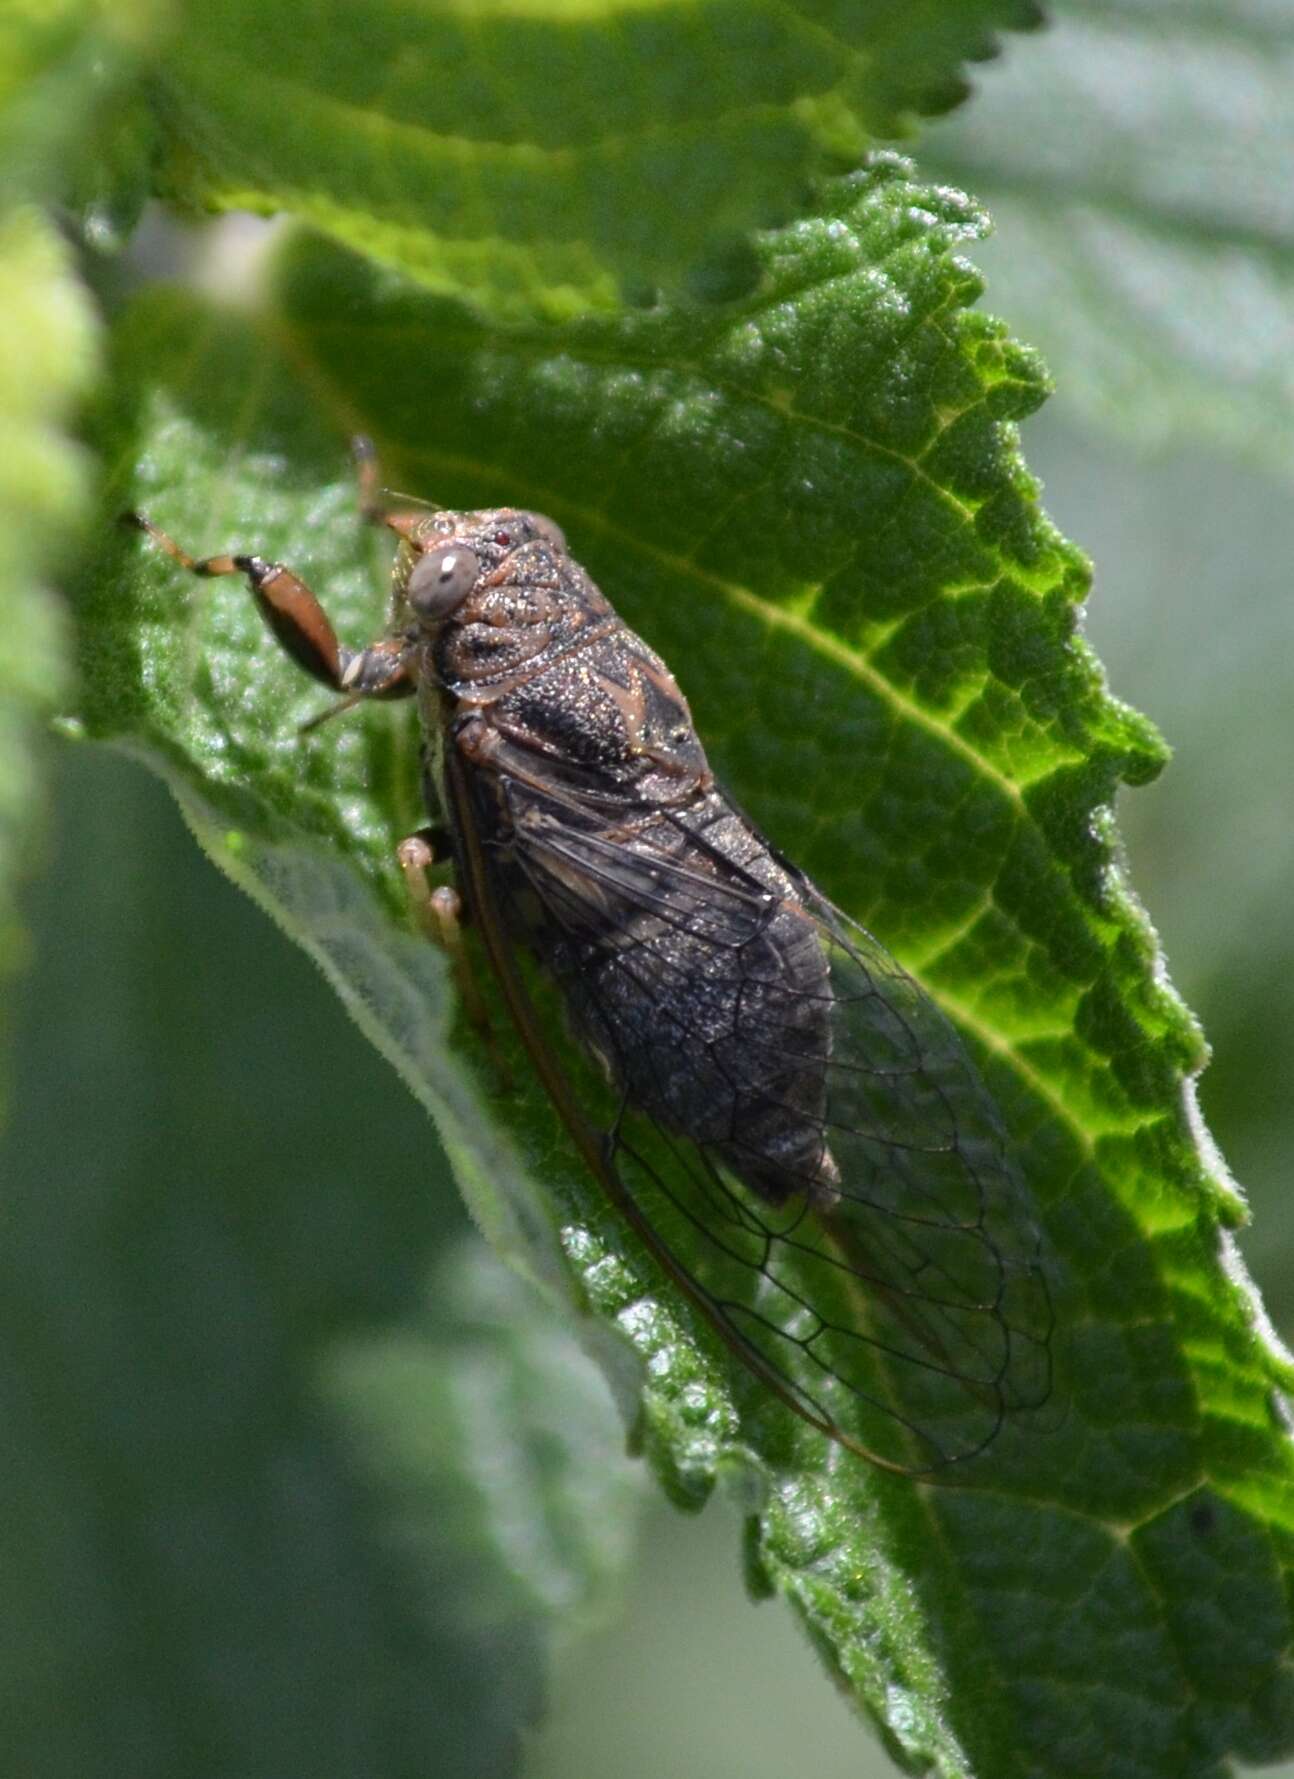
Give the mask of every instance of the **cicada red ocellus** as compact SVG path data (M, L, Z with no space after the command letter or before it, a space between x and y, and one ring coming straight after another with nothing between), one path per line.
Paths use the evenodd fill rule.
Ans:
M876 1464L914 1474L934 1473L987 1451L1008 1417L1038 1409L1050 1395L1052 1312L1038 1234L987 1090L948 1019L873 937L838 910L766 840L715 780L683 696L663 661L621 620L548 519L526 510L384 510L366 452L365 513L398 535L389 626L380 640L358 651L342 647L317 599L287 567L243 554L194 561L146 521L137 521L194 573L244 573L272 632L300 666L351 701L418 697L428 813L449 837L462 915L477 929L525 1048L594 1175L670 1278L765 1387L808 1422ZM613 1103L603 1118L582 1103L535 1013L518 948L559 988L573 1036L602 1063ZM429 844L416 838L401 853L411 879L431 860ZM448 927L456 911L442 891L435 912Z

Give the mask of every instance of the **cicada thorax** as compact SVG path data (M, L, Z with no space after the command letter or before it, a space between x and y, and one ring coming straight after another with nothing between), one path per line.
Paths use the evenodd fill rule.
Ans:
M790 879L762 839L717 790L684 697L663 662L619 619L586 573L545 536L526 538L474 588L429 645L444 741L464 763L472 824L507 928L561 988L575 1033L601 1060L626 1102L707 1151L766 1201L781 1205L794 1193L830 1198L837 1174L824 1135L826 1072L831 1050L831 995L826 957ZM515 517L470 540L476 552L517 529Z

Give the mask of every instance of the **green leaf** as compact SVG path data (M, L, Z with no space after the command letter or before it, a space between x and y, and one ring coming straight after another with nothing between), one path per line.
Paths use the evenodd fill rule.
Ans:
M49 0L49 4L8 10L0 20L0 165L5 171L0 204L0 633L7 641L0 663L0 985L26 957L26 940L17 909L17 889L39 850L45 788L41 730L66 691L69 674L63 613L47 581L74 555L90 504L89 462L70 436L71 419L98 371L98 323L64 243L38 206L62 195L85 173L86 145L125 58L122 45L137 16L131 6L120 7L114 24L87 0Z
M994 217L999 240L985 257L991 302L1044 349L1063 391L1102 423L1149 444L1214 442L1269 466L1294 467L1294 412L1290 369L1294 339L1294 115L1289 102L1289 71L1294 52L1294 12L1279 4L1215 5L1212 0L1059 0L1056 27L1023 44L984 77L976 103L929 135L926 162L978 193Z
M193 6L159 64L158 105L170 138L169 189L200 205L289 212L440 291L468 292L500 314L613 306L621 294L676 280L703 258L717 275L744 228L798 204L807 177L835 154L855 159L869 137L899 134L914 113L945 109L964 93L963 61L993 54L998 29L1037 23L1034 0L588 0L475 0L469 5L430 0L313 6L307 21L289 0L225 0L220 6Z
M545 1694L552 1626L604 1597L625 1555L632 1480L599 1374L544 1305L470 1234L443 1153L392 1074L346 1022L321 979L200 857L160 785L109 750L77 748L62 759L52 869L32 901L37 966L19 986L15 1116L0 1149L6 1239L0 1249L0 1507L5 1585L0 1594L0 1701L5 1771L29 1779L226 1779L497 1778L518 1768L519 1736Z
M44 581L45 575L66 558L83 522L89 494L85 460L64 431L70 407L87 389L95 365L97 338L87 303L70 273L62 244L38 214L23 207L0 212L0 635L7 639L0 661L0 982L14 967L25 951L15 901L17 883L31 864L43 794L37 736L43 720L66 689L66 640L61 613Z
M150 116L130 86L144 46L158 33L166 17L165 0L115 0L110 8L88 0L45 0L38 6L10 8L0 20L0 164L5 167L8 196L62 204L80 215L87 239L97 247L115 246L135 221L149 190L153 134Z
M562 1617L567 1632L574 1617L598 1607L623 1567L636 1517L638 1473L626 1457L608 1408L604 1382L540 1298L475 1239L444 1243L422 1315L392 1334L350 1340L328 1355L324 1388L363 1435L362 1457L384 1497L396 1510L399 1537L437 1615L467 1629Z
M556 1225L576 1296L641 1356L641 1439L674 1496L699 1502L720 1472L749 1478L754 1576L791 1598L827 1659L911 1768L999 1777L1110 1773L1213 1779L1228 1758L1271 1759L1294 1743L1289 1681L1290 1447L1271 1400L1290 1370L1260 1330L1231 1241L1242 1211L1195 1119L1190 1080L1205 1055L1197 1029L1164 981L1152 936L1120 873L1109 807L1118 786L1154 776L1164 753L1150 726L1113 700L1075 627L1088 567L1042 517L1014 432L1045 394L1038 361L970 305L980 285L958 250L984 227L975 207L888 160L826 187L815 215L758 241L759 288L728 304L501 331L320 244L299 246L286 264L277 311L259 326L166 294L144 301L117 334L118 392L99 429L117 506L139 503L194 551L245 548L292 562L319 590L352 641L381 622L341 463L343 435L360 425L377 439L394 485L462 506L514 500L552 513L619 610L677 667L713 760L762 827L898 954L956 1019L979 1058L1064 1274L1057 1298L1068 1411L1050 1432L1000 1439L981 1486L924 1486L874 1472L749 1390L749 1380L662 1281L571 1158L535 1091L506 1099L461 1025L450 1034L443 971L408 935L391 847L416 821L416 741L406 713L372 708L299 740L294 728L320 701L276 650L236 585L184 581L166 558L126 537L106 544L79 602L92 730L130 737L180 786L213 851L311 950L440 1118L471 1204L537 1277L561 1277Z

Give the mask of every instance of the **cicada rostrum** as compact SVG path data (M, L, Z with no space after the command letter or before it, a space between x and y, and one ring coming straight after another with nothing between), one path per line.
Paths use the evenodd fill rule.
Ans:
M449 839L458 891L437 891L436 912L450 931L458 912L476 928L526 1050L594 1174L669 1276L763 1385L814 1426L883 1467L929 1475L985 1452L1009 1415L1038 1408L1049 1394L1051 1311L1036 1229L1006 1151L992 1100L952 1026L907 973L766 840L715 780L683 695L665 664L619 617L548 519L527 510L384 507L368 451L361 451L364 514L397 534L390 622L382 638L359 651L342 647L315 595L286 567L249 554L193 560L146 520L137 521L185 567L204 576L242 572L274 635L298 664L348 702L417 696L428 809ZM558 986L574 1037L602 1063L612 1102L600 1120L581 1104L534 1010L517 947ZM424 897L434 828L401 848L407 875Z

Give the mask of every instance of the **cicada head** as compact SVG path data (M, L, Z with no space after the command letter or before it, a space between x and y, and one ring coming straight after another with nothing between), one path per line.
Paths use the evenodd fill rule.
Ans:
M432 649L437 678L444 684L478 685L497 682L524 667L529 667L551 647L567 646L591 618L606 616L610 607L582 569L568 556L562 530L547 517L525 510L505 508L396 515L386 521L403 539L393 572L397 622Z

